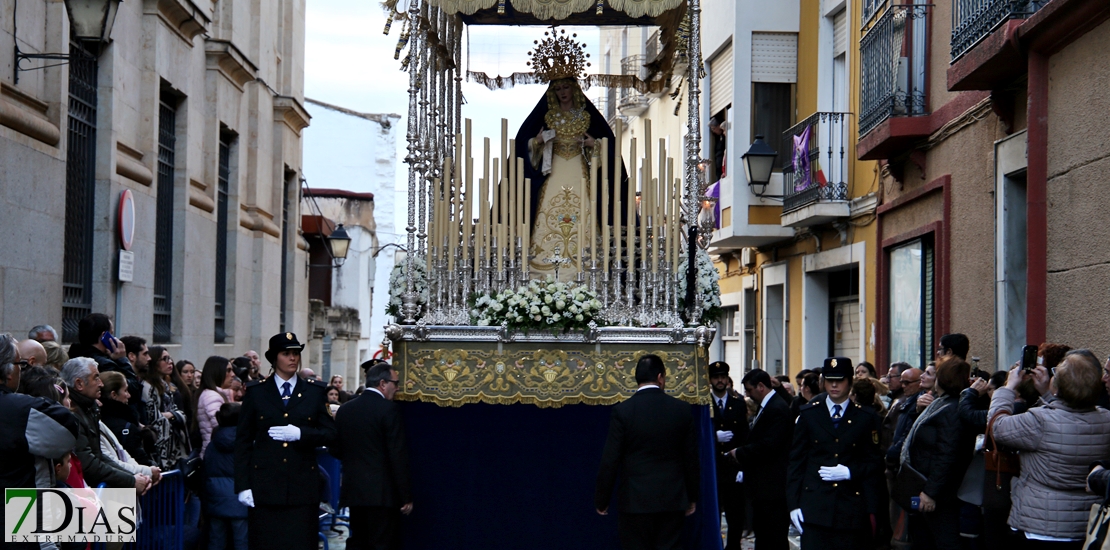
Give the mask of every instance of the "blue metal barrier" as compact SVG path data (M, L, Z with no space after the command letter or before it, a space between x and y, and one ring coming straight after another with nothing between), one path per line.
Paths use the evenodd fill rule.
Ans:
M342 478L342 462L330 455L325 447L319 447L317 451L318 465L321 471L326 475L328 482L328 503L335 513L328 513L326 519L322 517L321 530L325 528L336 531L338 527L345 527L349 529L348 523L349 519L348 515L341 513L339 504Z
M140 519L135 543L128 543L124 548L128 550L184 550L183 534L185 498L183 478L178 469L162 473L161 481L139 499ZM91 544L92 550L106 550L105 542ZM95 488L98 498L102 489L108 486L102 482Z
M178 469L162 473L161 481L140 498L141 519L138 529L136 543L127 547L139 550L182 550L184 546L184 512L186 495L183 477Z

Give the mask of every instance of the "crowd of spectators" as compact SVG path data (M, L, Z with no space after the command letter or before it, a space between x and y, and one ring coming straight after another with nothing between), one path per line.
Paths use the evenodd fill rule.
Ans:
M112 337L113 325L108 316L94 312L78 322L77 341L68 346L60 345L58 332L47 324L33 327L24 341L0 333L0 413L9 429L0 430L0 489L21 487L132 488L140 496L154 488L169 470L187 471L191 464L201 464L197 484L188 484L185 519L186 547L246 549L246 508L236 499L232 458L239 407L246 384L261 379L259 356L254 350L233 359L217 356L208 357L200 370L188 358L175 362L167 347L149 346L141 336ZM331 380L336 405L350 399L352 394L342 391L342 376ZM302 369L301 377L315 377L309 369ZM26 548L39 548L38 542Z

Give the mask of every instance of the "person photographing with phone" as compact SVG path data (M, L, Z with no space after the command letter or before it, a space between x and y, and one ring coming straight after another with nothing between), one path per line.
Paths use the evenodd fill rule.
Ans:
M137 416L140 412L142 388L142 381L128 358L126 346L111 333L114 329L112 321L107 315L100 313L91 313L78 322L78 341L71 345L68 352L69 358L88 357L95 361L99 372L118 372L124 375L130 396L128 404Z
M1019 538L1019 548L1082 548L1092 504L1100 503L1103 496L1086 493L1085 486L1089 465L1110 456L1110 411L1095 407L1102 393L1103 368L1097 357L1087 349L1068 351L1061 363L1051 370L1036 364L1029 370L1024 364L1011 369L1005 386L994 391L988 416L1003 415L994 421L993 430L995 442L1020 452L1021 472L1012 482L1012 505L1008 522ZM1020 385L1029 379L1042 395L1043 406L1032 408L1021 414L1012 414Z

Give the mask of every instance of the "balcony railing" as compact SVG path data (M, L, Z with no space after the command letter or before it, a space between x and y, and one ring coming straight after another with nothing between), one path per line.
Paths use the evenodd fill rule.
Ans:
M847 163L846 156L848 119L851 113L818 113L812 115L783 133L780 151L787 156L783 171L783 214L788 213L817 202L847 201Z
M953 63L970 50L983 39L1008 20L1027 18L1046 4L1049 0L953 0L951 48L951 59Z
M876 23L866 33L861 40L861 87L859 133L861 137L891 116L912 116L925 114L925 97L926 47L928 39L927 16L929 5L894 5L889 7Z
M618 109L621 115L628 116L638 116L646 110L649 100L645 95L632 88L621 88L619 94ZM642 79L647 77L647 69L643 66L648 62L643 54L638 54L626 57L621 60L622 75L634 75Z

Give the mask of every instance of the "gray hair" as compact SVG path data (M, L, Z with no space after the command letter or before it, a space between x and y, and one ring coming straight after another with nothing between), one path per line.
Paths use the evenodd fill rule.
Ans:
M4 333L0 335L0 383L6 384L11 377L15 367L14 362L17 356L16 339L9 333Z
M53 336L53 340L60 341L56 330L48 324L42 324L31 328L28 334L28 338L38 340L41 333L48 332Z
M91 368L96 366L96 361L91 358L85 357L78 357L68 360L63 366L61 372L61 377L69 387L75 387L75 383L77 379L85 379L91 374Z

